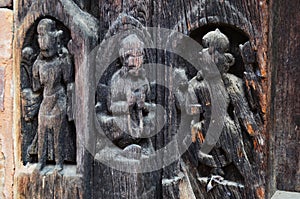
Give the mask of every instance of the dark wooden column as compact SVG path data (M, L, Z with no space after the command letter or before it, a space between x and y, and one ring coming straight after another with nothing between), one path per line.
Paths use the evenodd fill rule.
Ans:
M300 147L300 69L299 65L300 61L300 14L299 12L300 2L296 0L290 1L279 0L281 1L271 1L270 12L270 26L269 53L270 67L272 71L271 104L270 133L271 137L270 142L270 154L271 160L269 170L271 174L271 186L273 190L276 189L292 191L300 191L300 156L299 158Z

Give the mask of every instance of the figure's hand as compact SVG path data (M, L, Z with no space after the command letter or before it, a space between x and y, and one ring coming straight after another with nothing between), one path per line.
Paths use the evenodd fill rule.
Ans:
M142 94L138 96L137 99L137 103L138 109L143 109L145 106L145 94Z
M141 88L137 89L134 91L134 95L136 96L136 101L138 109L143 109L145 108L146 94L146 90L147 90L146 86L142 86Z
M130 93L132 94L128 96L127 101L129 107L132 107L136 104L137 100L135 93Z
M32 103L32 104L24 106L25 115L24 119L25 117L25 121L29 121L33 119L37 114L39 109L39 104Z

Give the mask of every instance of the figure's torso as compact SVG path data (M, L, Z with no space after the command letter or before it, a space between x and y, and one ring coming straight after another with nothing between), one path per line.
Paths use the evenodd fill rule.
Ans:
M37 64L39 65L39 73L41 85L43 85L44 89L44 96L50 96L62 89L64 89L62 84L63 80L63 72L62 67L64 67L62 62L60 58L56 59L54 59L49 61L45 60L37 60Z

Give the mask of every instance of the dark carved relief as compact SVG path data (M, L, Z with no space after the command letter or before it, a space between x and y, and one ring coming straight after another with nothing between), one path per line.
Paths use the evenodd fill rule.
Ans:
M182 170L189 170L190 174L184 173L185 177L190 179L196 196L199 188L202 192L198 197L220 197L219 193L213 191L217 185L223 186L227 193L236 195L237 198L242 198L246 194L254 198L256 195L255 188L259 183L255 184L251 187L245 185L247 180L259 181L257 172L252 164L253 159L251 151L253 147L253 141L259 141L258 134L261 123L258 100L254 98L259 92L253 88L259 80L254 72L255 68L255 56L248 42L240 46L238 61L233 54L229 53L230 45L229 39L217 28L203 36L202 44L204 48L200 53L200 59L204 59L217 66L222 79L224 90L220 97L224 98L227 113L224 119L223 131L216 145L209 154L203 154L200 150L211 122L211 110L212 98L207 80L203 71L195 71L188 68L180 68L176 65L173 72L174 88L175 106L165 103L164 108L169 107L172 117L179 117L180 114L191 122L184 127L192 136L193 143L188 152L189 156L184 156L183 160L187 166L180 165L181 160L164 169L161 175L163 187L162 193L165 198L170 194L167 189L174 189L163 183L170 181L177 176L183 175L181 171L182 167L189 167ZM152 145L151 139L138 138L144 134L150 134L150 126L154 125L155 114L151 112L151 107L156 107L151 101L157 103L159 98L165 94L163 90L158 91L156 86L149 83L141 66L144 58L143 41L136 35L128 35L120 41L119 47L120 65L113 63L105 78L102 77L98 85L96 97L96 111L99 122L107 137L124 152L118 154L126 158L138 160L144 155L158 148L159 142ZM111 27L107 34L115 33L123 28L115 26L124 23L130 24L136 21L135 27L144 27L136 19L126 15L121 15ZM106 154L116 154L103 146L97 146L98 158ZM165 140L161 143L166 143L173 137L165 130L162 135L157 135L154 139ZM167 122L170 129L178 125L176 119ZM237 65L241 68L237 69L231 68ZM117 179L116 174L112 174L112 178ZM188 74L191 70L194 74ZM150 95L155 92L155 96ZM199 184L203 187L198 188Z
M96 149L97 151L95 159L111 159L118 164L122 164L127 161L139 161L142 159L147 159L155 151L150 136L156 128L156 113L155 109L156 105L153 101L153 85L149 81L147 77L147 71L143 66L145 62L149 57L146 52L143 36L135 33L129 33L123 35L120 41L113 44L108 51L114 49L118 51L119 55L119 59L109 65L107 70L100 79L98 84L96 96L96 110L97 118L105 135L115 146L104 143L101 137L98 137ZM128 185L127 189L118 190L113 193L108 194L108 190L113 189L110 185L104 187L100 190L94 191L94 198L101 198L112 197L123 198L156 198L156 185L159 179L155 176L155 172L147 174L139 173L128 173L112 169L99 163L95 167L101 177L93 180L95 185L109 180L113 182L114 186L122 186L129 181L137 182L137 186ZM135 28L143 30L143 25L136 19L124 13L123 12L111 26L106 36L108 38L126 29Z
M62 170L64 161L72 163L76 163L76 138L72 112L72 93L74 85L74 68L72 58L66 46L68 41L66 39L66 34L63 30L58 30L56 22L51 19L42 19L37 26L37 42L37 46L33 40L30 45L23 48L22 53L21 75L22 101L22 156L24 164L28 162L40 162L40 169L43 169L46 164L51 164L55 163L57 170ZM36 38L35 35L32 39Z
M185 99L187 104L195 104L195 101L201 105L201 112L200 119L193 118L191 125L191 130L194 137L194 144L190 150L197 153L199 162L197 174L199 182L206 186L206 192L210 192L216 185L229 186L225 189L231 190L230 186L240 189L244 189L248 197L254 198L256 194L254 190L258 185L257 172L251 162L252 157L247 150L249 144L252 140L256 139L259 131L259 124L252 110L253 101L250 101L247 95L253 96L251 92L246 94L245 84L243 80L235 75L228 72L230 67L234 65L235 59L232 54L228 53L229 47L229 41L227 37L217 29L204 35L202 43L204 48L200 54L201 57L211 61L216 64L221 75L226 92L221 95L226 101L227 114L224 119L224 124L222 133L217 144L209 154L205 154L199 151L205 139L205 136L211 122L211 97L209 91L209 86L202 71L198 71L197 75L188 82L188 87ZM245 187L245 181L254 180L257 184L253 184L252 187ZM241 45L240 48L249 50L249 41L245 45ZM242 57L250 59L250 51L245 55L242 50ZM219 195L214 192L209 195L219 197ZM197 96L196 100L187 96ZM187 111L190 115L194 115L192 111ZM252 78L256 76L252 72ZM247 90L251 90L248 85Z
M128 14L129 15L134 17L145 26L149 25L149 9L147 9L149 5L149 1L147 0L128 0L126 4L124 9Z
M21 114L22 159L23 163L40 163L40 170L47 171L49 164L55 165L58 171L62 170L64 163L76 164L76 132L73 117L72 98L74 86L74 62L71 53L76 56L76 93L76 107L78 130L77 159L80 161L71 173L78 174L75 181L64 173L64 179L56 178L57 172L45 179L42 171L33 186L28 181L36 178L32 174L19 178L19 182L27 181L25 192L29 189L33 196L51 194L55 197L70 197L53 194L66 184L71 184L76 181L83 190L67 189L75 197L81 197L79 193L84 193L84 198L227 198L263 198L258 195L264 181L259 177L264 175L258 164L263 146L260 131L263 122L260 104L263 91L260 85L260 75L256 60L256 56L248 37L236 27L242 27L254 43L257 28L248 22L254 20L242 16L243 10L235 9L236 2L220 1L165 1L131 0L117 1L113 0L95 1L88 0L42 1L25 0L19 2L17 23L27 29L27 17L52 16L35 22L25 35L21 60ZM216 98L221 98L226 109L222 131L217 143L208 154L201 152L209 130L213 123L213 103ZM204 48L195 49L185 46L184 38L173 39L173 34L156 35L148 26L170 28L187 34L192 30L190 36L201 44ZM105 164L102 160L121 165L133 171L140 171L145 159L151 159L161 149L162 153L159 157L163 165L156 171L152 170L148 173L126 172ZM123 37L110 43L100 56L105 59L95 66L89 57L100 42L102 44L119 33L124 33ZM222 89L216 96L211 94L211 86L210 75L206 76L210 66L216 67ZM179 49L183 48L183 56L164 49L149 48L149 43ZM167 165L165 159L178 153L180 147L184 148L184 154ZM99 74L96 92L89 94L96 88L90 88L90 83L100 71L104 73ZM104 62L112 57L110 51L118 52L119 56L107 66ZM198 61L203 68L198 71L187 58ZM170 143L174 143L174 154L164 149ZM17 42L23 41L23 29L21 29ZM157 112L157 107L162 107L165 112L161 116ZM47 190L41 186L41 180L49 185ZM165 121L162 128L156 127L161 120ZM93 130L100 126L104 134ZM54 18L63 20L69 29ZM134 34L125 32L134 29ZM159 68L155 64L167 66ZM95 108L95 122L94 113L90 108ZM72 45L71 32L74 41ZM183 136L179 133L183 129Z
M139 21L139 23L140 23L146 27L150 25L151 21L151 14L151 10L147 8L149 8L151 4L151 1L147 0L127 0L122 2L122 5L119 1L108 0L103 2L99 5L101 7L100 12L100 21L103 21L103 25L105 29L112 29L113 22L118 21L119 14L122 13L132 17Z
M155 105L150 102L150 84L146 76L145 71L142 67L144 60L144 54L143 43L136 34L131 34L123 39L120 44L120 54L122 67L114 73L108 85L109 91L106 104L99 102L96 108L105 112L105 114L99 112L99 120L105 130L106 135L111 139L111 141L124 150L124 155L137 158L141 156L141 146L145 145L151 149L152 143L147 139L141 139L139 138L149 135L154 125L155 116L153 110ZM99 85L103 87L99 90L105 89L103 85ZM135 154L128 154L130 153L137 153Z

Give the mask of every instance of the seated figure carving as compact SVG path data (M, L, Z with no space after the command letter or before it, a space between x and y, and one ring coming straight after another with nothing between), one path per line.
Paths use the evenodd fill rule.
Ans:
M96 106L99 121L107 137L115 144L123 150L123 155L128 158L139 159L149 149L153 150L151 142L148 137L155 126L153 122L155 121L154 109L155 105L151 103L149 98L150 94L150 84L142 67L144 59L144 44L135 34L131 34L123 39L120 44L119 54L122 62L122 67L113 74L108 86L104 85L101 85L101 92L106 89L107 99L103 99L107 102L99 102Z

